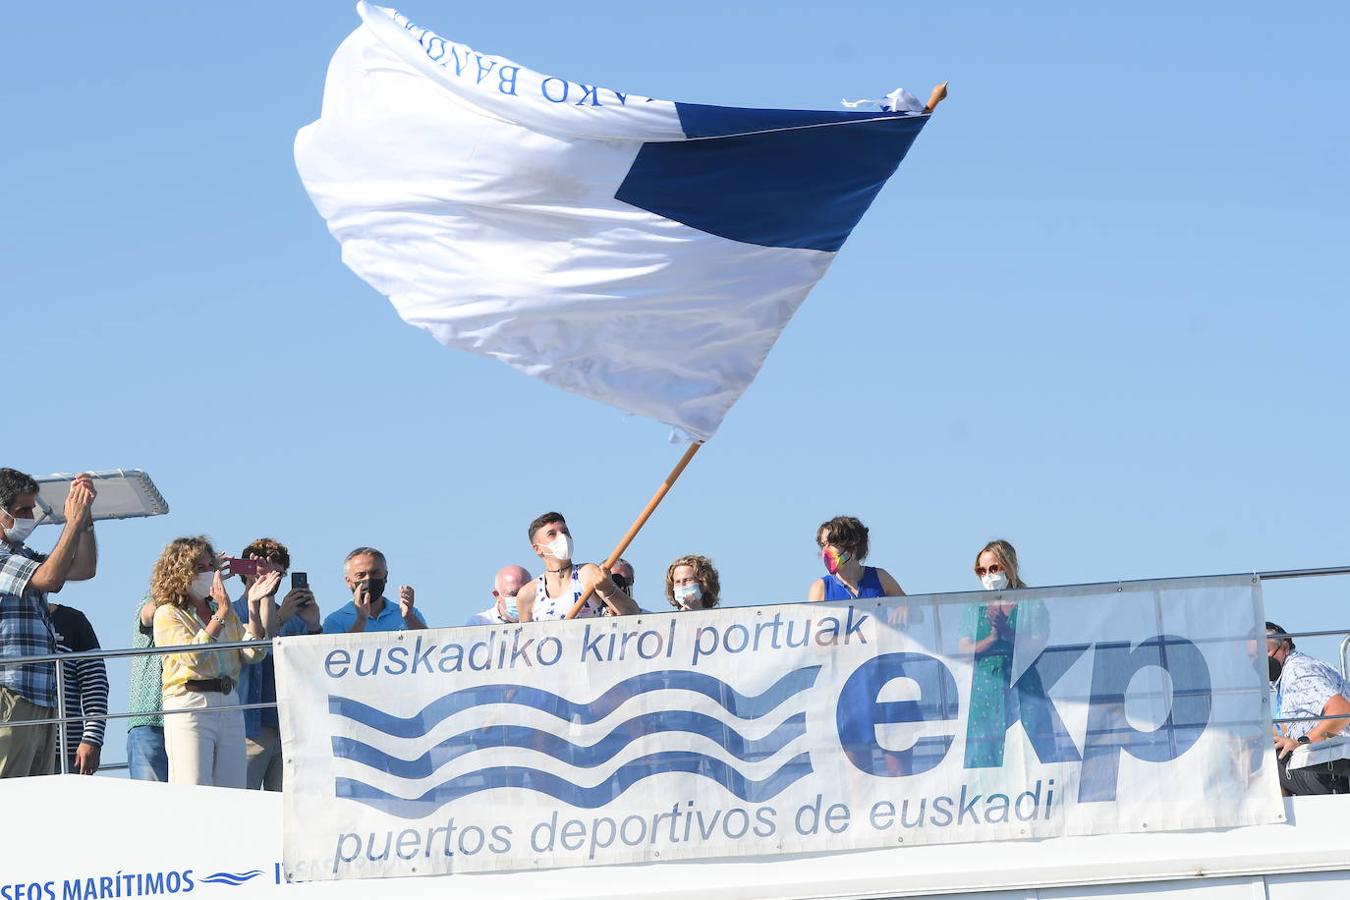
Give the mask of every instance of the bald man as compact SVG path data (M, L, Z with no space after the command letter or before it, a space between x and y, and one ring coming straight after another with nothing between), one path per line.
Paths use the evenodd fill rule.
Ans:
M502 568L496 573L492 594L495 599L495 604L484 611L474 615L467 621L466 625L503 624L517 623L518 619L516 596L521 587L531 581L532 577L528 571L519 565L509 565Z

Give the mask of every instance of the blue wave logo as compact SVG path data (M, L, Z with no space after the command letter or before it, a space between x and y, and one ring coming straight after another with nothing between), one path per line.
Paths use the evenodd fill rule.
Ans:
M482 768L452 777L412 798L350 776L336 778L336 795L403 818L422 818L457 799L486 790L513 788L533 790L575 807L593 809L612 802L635 783L656 774L676 772L708 777L745 802L764 802L813 771L808 753L796 754L763 778L755 779L724 759L688 749L659 749L662 737L681 734L703 736L739 762L754 763L771 759L805 732L805 713L794 712L761 738L748 738L737 728L714 715L681 708L647 710L616 725L592 744L577 743L546 730L519 724L494 724L459 732L422 751L400 753L348 736L332 736L333 755L405 782L430 778L453 761L480 750L517 749L541 754L550 762L572 769L592 770L607 765L636 740L656 735L657 748L618 766L598 783L587 786L541 768L517 765ZM414 716L400 717L352 699L336 696L329 697L330 713L400 742L417 742L456 713L488 704L529 707L575 726L599 723L633 698L662 691L682 691L702 695L739 720L754 720L767 716L814 684L821 667L811 666L789 672L760 694L746 696L716 677L700 672L673 670L641 673L621 681L590 702L578 703L545 690L521 685L495 684L459 690L433 700Z
M241 873L217 872L200 879L202 882L214 884L223 884L235 887L239 886L262 874L262 870L252 870Z

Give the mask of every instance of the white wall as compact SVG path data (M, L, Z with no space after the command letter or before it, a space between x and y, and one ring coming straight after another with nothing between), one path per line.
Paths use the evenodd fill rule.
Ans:
M1350 830L1343 827L1350 800L1339 796L1286 801L1290 824L1210 832L1140 834L1017 842L949 845L809 856L584 868L535 872L279 885L282 828L280 795L72 776L0 781L0 900L124 897L187 893L225 897L270 895L333 898L445 897L452 885L455 898L642 897L741 898L898 897L979 892L981 900L1075 900L1090 897L1146 897L1152 900L1298 900L1350 896ZM221 872L252 876L236 886L205 880Z

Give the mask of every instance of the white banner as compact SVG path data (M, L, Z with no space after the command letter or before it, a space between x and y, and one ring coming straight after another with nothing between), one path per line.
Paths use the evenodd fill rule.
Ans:
M387 634L290 638L277 642L276 663L286 765L284 861L288 877L298 880L436 874L1125 832L1231 827L1284 820L1272 758L1260 582L1241 576L836 603L802 604Z

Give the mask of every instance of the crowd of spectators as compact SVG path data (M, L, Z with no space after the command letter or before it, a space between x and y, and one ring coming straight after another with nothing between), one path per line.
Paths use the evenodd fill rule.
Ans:
M324 617L304 572L292 572L288 548L271 537L254 539L235 558L219 552L205 536L172 540L152 567L149 594L134 608L133 648L177 647L182 650L133 657L126 753L131 778L280 791L283 772L275 677L267 640L304 635L418 630L428 627L411 585L401 585L390 599L388 558L378 549L362 545L345 556L343 575L351 598ZM99 640L82 612L48 599L70 581L93 579L98 567L91 513L96 487L86 474L73 479L64 507L65 524L50 554L37 553L25 544L36 521L37 482L19 471L0 468L0 659L97 650ZM92 774L100 768L109 683L102 659L80 657L62 662L63 716L75 720L58 749L53 725L17 725L55 718L59 702L51 663L0 665L0 778L51 773L60 752L70 773ZM574 542L564 516L549 511L528 524L528 543L542 570L536 578L523 565L504 565L493 577L491 606L469 618L468 626L638 614L635 568L623 558L608 567L573 560ZM1012 544L991 540L976 555L973 572L994 599L967 608L959 645L975 662L970 715L976 733L984 722L993 740L968 740L966 765L991 765L986 755L1001 752L1006 722L1018 717L1015 697L1006 690L1015 634L1047 629L1042 604L1020 600L1014 592L1026 588ZM1298 651L1282 627L1267 622L1268 654L1276 717L1302 718L1273 727L1281 783L1286 793L1343 793L1350 789L1344 776L1287 767L1289 756L1298 746L1337 737L1350 719L1350 686L1329 666ZM867 565L869 529L855 517L839 516L821 524L815 536L824 574L808 586L807 600L823 602L905 596L899 583L886 569ZM721 582L712 559L692 553L672 560L664 577L665 602L679 613L712 609L721 603ZM903 626L920 612L897 606L890 621ZM226 584L236 578L239 597L232 601Z

